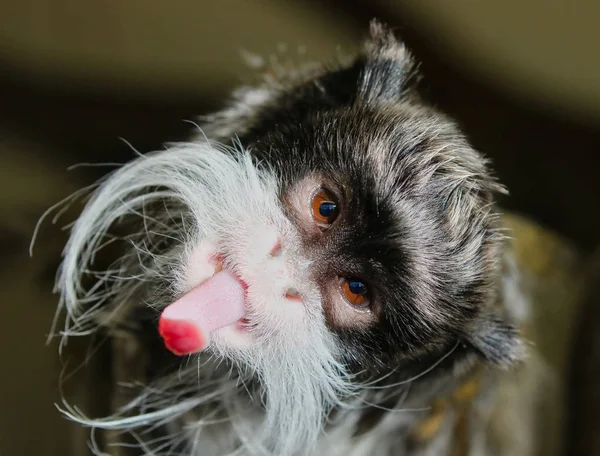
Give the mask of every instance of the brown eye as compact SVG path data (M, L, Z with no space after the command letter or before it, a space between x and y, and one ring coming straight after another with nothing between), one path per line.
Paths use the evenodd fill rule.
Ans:
M360 307L365 307L369 305L369 298L368 289L364 283L358 280L354 279L343 279L341 283L341 290L344 297L349 303L355 306Z
M333 196L325 190L321 189L314 194L311 204L312 214L315 221L321 225L329 225L333 223L339 214L339 208L338 204Z

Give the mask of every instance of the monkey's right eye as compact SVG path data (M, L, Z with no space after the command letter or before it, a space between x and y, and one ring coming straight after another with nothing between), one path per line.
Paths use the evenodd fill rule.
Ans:
M323 189L320 189L315 192L312 198L311 206L313 219L321 226L325 227L332 224L336 219L339 214L339 206L332 194Z
M342 279L341 284L341 288L342 294L346 301L354 306L361 308L366 308L369 304L369 294L367 286L361 281L356 279Z

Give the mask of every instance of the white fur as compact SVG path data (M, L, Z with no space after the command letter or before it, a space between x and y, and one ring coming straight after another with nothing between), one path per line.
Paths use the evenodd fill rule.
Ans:
M66 249L57 284L68 317L64 336L88 334L119 319L137 290L144 289L155 278L167 279L175 295L186 291L211 274L201 263L212 246L225 257L225 267L234 269L248 284L248 317L253 325L242 342L231 327L215 332L210 348L212 358L200 357L201 367L191 366L145 389L137 399L118 415L104 419L88 419L71 407L66 411L70 417L87 426L135 432L149 454L161 453L138 432L147 427L182 419L188 425L171 437L188 439L190 450L197 446L199 455L244 454L309 455L321 434L329 411L352 392L350 379L337 360L337 347L325 325L318 289L307 278L306 271L309 261L303 257L295 230L283 214L276 197L277 181L268 169L257 169L246 152L229 150L204 142L174 145L170 150L144 155L121 168L105 180L89 202L74 226ZM114 223L131 213L145 219L144 231L131 237L132 250L108 272L97 274L97 284L89 291L82 286L82 279ZM238 399L245 382L251 378L260 378L264 408ZM173 251L157 257L151 245L162 236L175 238L179 246ZM229 380L217 373L221 357L235 364L238 374ZM284 294L290 287L300 291L304 302L286 300ZM156 201L164 202L165 211L148 214L145 206ZM269 255L273 240L281 238L281 255ZM184 223L173 221L175 211L185 212ZM216 415L226 423L213 424Z

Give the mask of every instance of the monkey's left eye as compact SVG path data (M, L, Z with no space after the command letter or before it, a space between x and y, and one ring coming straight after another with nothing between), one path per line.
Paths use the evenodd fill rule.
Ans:
M311 207L314 220L321 226L327 226L332 224L336 219L339 214L339 206L334 196L324 189L319 189L312 197Z

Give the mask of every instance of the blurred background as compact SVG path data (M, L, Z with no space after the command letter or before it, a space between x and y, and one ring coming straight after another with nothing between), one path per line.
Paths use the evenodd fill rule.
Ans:
M66 431L69 426L52 405L58 399L56 347L44 345L57 301L50 291L66 234L48 221L42 225L32 260L26 253L36 221L47 208L106 172L104 167L67 168L78 163L125 162L134 156L126 141L141 152L161 148L164 143L185 138L192 126L184 121L220 107L233 87L253 81L253 73L242 57L252 52L275 64L311 60L332 60L337 55L351 53L361 42L373 16L393 26L422 63L423 93L462 125L475 147L487 154L511 194L502 204L536 226L522 257L528 259L542 253L546 264L559 257L563 273L554 293L546 293L555 323L560 321L562 335L546 334L547 346L569 381L566 394L567 440L593 445L594 432L578 435L586 429L600 429L594 410L599 394L589 390L593 372L582 370L600 342L578 338L572 351L572 334L596 335L595 326L578 331L581 307L587 326L600 319L588 313L596 310L594 289L600 269L596 247L600 240L600 3L595 0L350 0L346 1L238 0L203 1L111 0L81 2L76 0L0 0L0 231L0 288L3 298L1 314L4 331L0 346L0 455L28 454L67 454L73 438ZM561 302L551 304L552 296L562 296Z

